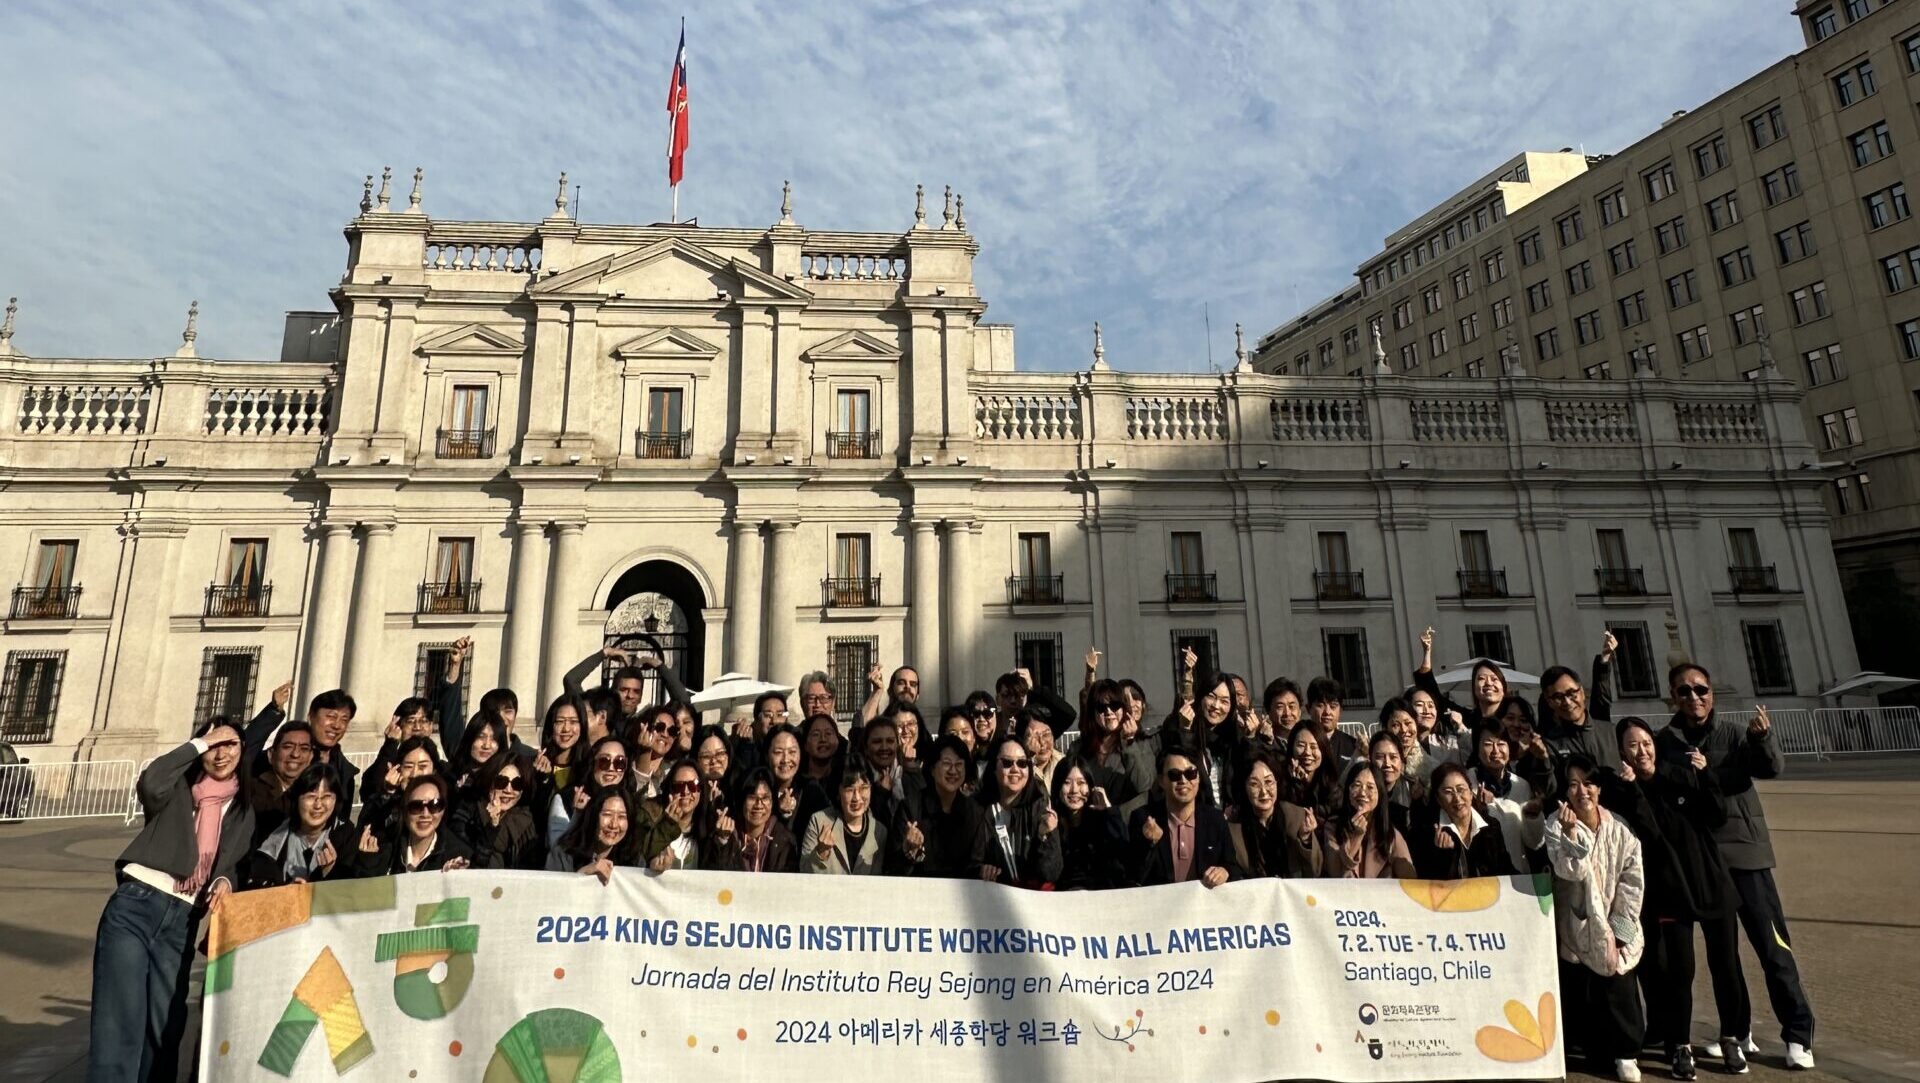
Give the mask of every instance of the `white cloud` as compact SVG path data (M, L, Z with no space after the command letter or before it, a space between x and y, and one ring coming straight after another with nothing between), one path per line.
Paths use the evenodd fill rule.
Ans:
M682 209L713 225L764 224L776 218L781 179L794 180L799 221L823 229L899 229L910 222L913 183L959 188L983 251L976 271L993 320L1016 322L1025 368L1084 366L1091 321L1105 324L1109 355L1120 367L1179 368L1202 360L1201 306L1212 307L1216 359L1228 354L1235 319L1254 336L1340 285L1386 233L1520 149L1615 150L1799 47L1798 31L1785 7L1756 14L1750 0L1547 5L1516 0L1373 0L1366 4L701 5L688 26L694 129ZM321 307L345 260L339 228L354 212L361 174L392 164L400 200L413 165L427 167L427 209L438 217L531 219L547 213L561 168L581 184L588 221L653 221L664 217L664 95L679 13L657 5L379 4L374 6L43 2L10 6L0 59L0 219L11 241L0 293L22 295L21 346L40 355L149 355L171 351L189 298L201 299L203 355L273 357L283 309Z

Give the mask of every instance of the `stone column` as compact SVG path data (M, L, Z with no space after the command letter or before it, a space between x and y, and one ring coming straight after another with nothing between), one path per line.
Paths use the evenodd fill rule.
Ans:
M320 569L315 578L312 597L307 600L306 623L307 629L306 662L301 668L299 693L303 700L339 686L341 654L346 645L348 607L353 604L353 525L349 523L320 523Z
M386 556L394 529L392 521L374 521L365 524L347 642L347 667L342 686L369 704L385 702L391 689L379 686L384 640L384 619L388 609ZM374 718L378 711L370 711L363 717Z
M573 635L579 611L584 607L583 586L578 582L581 540L584 530L584 521L556 521L551 570L551 582L545 600L545 641L544 677L534 694L536 703L542 711L546 702L559 692L565 672L577 659L578 644ZM527 689L515 689L523 694Z
M908 606L911 634L906 662L914 667L920 675L922 701L931 704L949 703L942 691L946 669L939 652L941 634L940 611L940 548L934 521L916 519L911 524L911 547L910 554L912 591Z
M515 523L514 568L504 664L504 685L532 698L539 686L544 628L544 598L548 574L548 544L543 520L520 519Z
M979 525L971 521L948 520L947 537L947 584L944 601L947 633L947 663L941 667L942 679L960 695L978 688L990 688L993 674L984 674L976 670L976 638L979 634L979 609L974 590L974 537Z
M107 721L108 738L133 743L164 733L175 742L186 732L177 710L169 721L156 727L156 719L169 716L156 710L151 695L166 667L172 600L178 584L188 522L131 513L120 529L127 549L122 581L114 585L117 593L124 583L124 596L89 599L84 593L80 601L82 615L119 604L113 615L111 648L105 652L107 697L97 708Z
M728 610L725 671L765 677L777 681L781 675L761 673L761 638L763 623L762 583L764 571L762 542L758 519L734 519L731 546L732 567L723 603Z
M797 591L801 584L802 570L794 566L796 558L795 521L773 520L767 559L771 566L766 617L766 634L761 675L770 681L781 682L797 679L803 669L795 657L795 613L799 603Z

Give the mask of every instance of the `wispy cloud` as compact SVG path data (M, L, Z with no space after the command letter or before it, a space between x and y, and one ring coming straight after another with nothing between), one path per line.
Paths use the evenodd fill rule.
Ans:
M694 133L681 207L709 224L760 225L776 218L781 180L793 179L800 222L821 229L894 229L910 223L913 183L959 188L983 251L976 271L993 320L1017 323L1023 367L1083 367L1091 321L1104 322L1110 357L1123 368L1183 368L1203 363L1202 306L1212 309L1215 357L1225 358L1236 319L1255 335L1341 285L1384 235L1519 149L1615 150L1799 47L1786 4L1756 9L1750 0L1553 5L1517 0L1371 0L1362 6L1307 3L701 5L688 11ZM0 292L23 296L21 346L44 356L141 356L170 351L190 298L201 299L203 355L274 357L283 309L321 307L345 260L339 228L354 211L362 173L426 167L428 212L458 218L536 218L547 212L561 168L581 184L588 221L652 221L664 217L664 94L680 11L653 4L130 4L46 0L7 7L0 49L0 223L9 241Z

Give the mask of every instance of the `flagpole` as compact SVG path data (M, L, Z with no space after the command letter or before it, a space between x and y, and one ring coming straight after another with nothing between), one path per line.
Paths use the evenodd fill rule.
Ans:
M672 205L670 222L677 223L678 185L670 185L670 190L672 194Z

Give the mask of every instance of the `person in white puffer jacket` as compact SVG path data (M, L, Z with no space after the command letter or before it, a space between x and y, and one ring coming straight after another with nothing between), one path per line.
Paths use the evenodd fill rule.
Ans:
M1639 921L1645 881L1640 843L1625 824L1601 807L1594 761L1582 754L1566 760L1561 806L1546 828L1546 847L1554 878L1555 915L1563 1006L1570 1046L1577 1044L1590 1060L1600 1065L1611 1059L1617 1078L1634 1082L1641 1078L1636 1059L1644 1038L1646 1018L1634 972L1645 946Z

